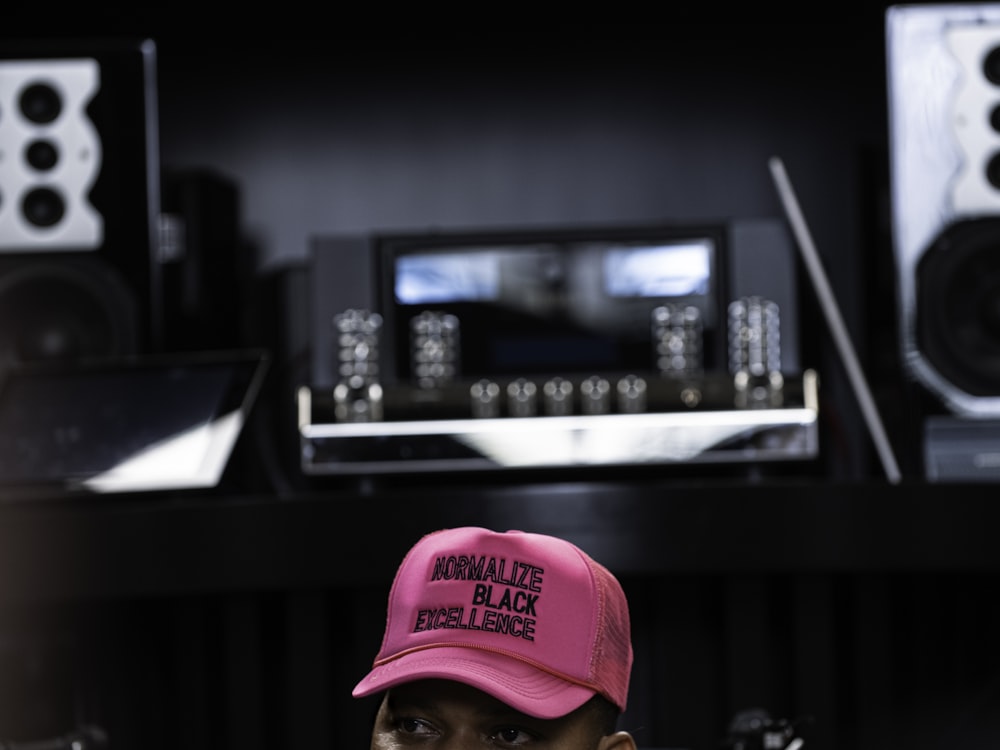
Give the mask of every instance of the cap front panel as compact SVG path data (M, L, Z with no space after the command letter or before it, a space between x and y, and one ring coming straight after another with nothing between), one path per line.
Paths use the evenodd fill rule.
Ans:
M394 588L391 605L393 617L378 661L384 661L408 650L447 645L458 645L513 654L548 671L582 681L590 681L589 666L592 651L597 603L593 582L588 567L570 544L539 545L532 534L512 533L501 534L481 529L470 529L441 535L432 534L415 547Z

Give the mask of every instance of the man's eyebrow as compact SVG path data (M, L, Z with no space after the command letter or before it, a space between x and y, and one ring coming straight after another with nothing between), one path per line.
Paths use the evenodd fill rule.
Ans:
M401 694L389 690L386 701L388 708L393 711L397 711L409 709L430 712L441 710L441 704L439 699L416 692ZM476 715L482 720L497 722L504 722L523 723L544 721L532 717L500 702L476 706Z

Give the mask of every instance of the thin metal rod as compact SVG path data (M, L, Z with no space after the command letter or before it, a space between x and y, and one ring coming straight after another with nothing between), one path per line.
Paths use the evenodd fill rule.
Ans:
M850 338L806 222L782 161L779 157L772 157L769 161L769 166L787 218L795 235L796 240L850 381L888 479L893 484L899 483L901 476L896 460Z

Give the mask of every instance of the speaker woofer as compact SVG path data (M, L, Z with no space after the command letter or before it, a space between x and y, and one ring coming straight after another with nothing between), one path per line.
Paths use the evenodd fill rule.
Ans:
M54 262L39 262L26 265L0 277L0 367L33 362L68 362L83 358L113 356L133 353L137 346L135 301L127 287L118 277L96 264L69 260Z
M925 255L918 266L918 341L927 358L941 374L957 387L974 396L988 396L1000 392L1000 219L962 222L947 228Z

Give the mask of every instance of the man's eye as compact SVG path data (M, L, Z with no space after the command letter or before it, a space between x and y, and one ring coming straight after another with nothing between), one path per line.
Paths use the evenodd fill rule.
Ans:
M514 727L506 727L500 729L494 733L494 740L499 744L506 747L517 747L527 745L535 738L525 730Z
M396 721L397 728L403 733L414 735L423 735L433 733L432 727L425 721L413 718L401 718Z

